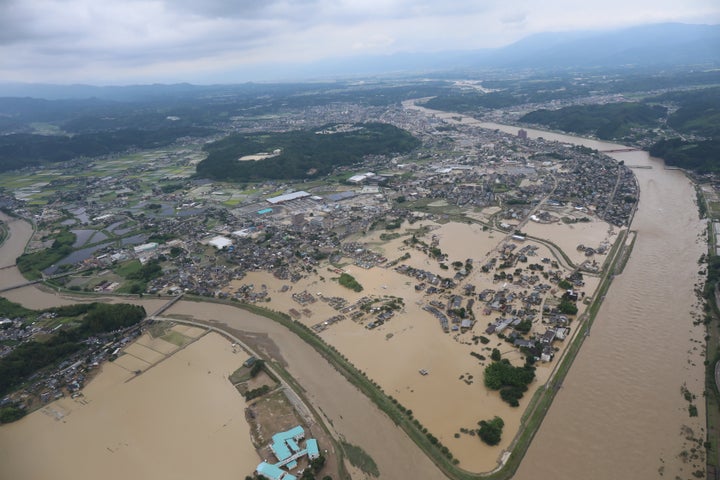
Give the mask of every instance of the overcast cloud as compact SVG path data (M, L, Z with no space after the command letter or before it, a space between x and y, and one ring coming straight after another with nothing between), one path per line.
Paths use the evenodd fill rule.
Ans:
M0 0L0 81L15 82L123 84L133 82L165 82L198 81L230 82L262 77L262 68L285 63L300 64L321 59L406 52L462 50L502 46L537 32L612 28L659 22L720 24L720 3L716 0L497 0L83 0Z

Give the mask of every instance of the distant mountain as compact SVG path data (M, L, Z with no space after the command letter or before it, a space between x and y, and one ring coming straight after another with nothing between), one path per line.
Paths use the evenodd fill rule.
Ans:
M549 70L570 68L615 67L631 65L638 67L648 67L711 64L720 65L720 25L673 24L648 25L615 30L544 33L532 35L505 47L470 51L457 51L407 54L399 53L382 56L356 57L345 59L326 60L292 71L319 78L329 75L427 74L448 71L469 71L483 69L542 69Z
M122 101L154 98L158 96L178 96L197 92L199 87L187 83L179 84L161 84L117 86L96 86L79 84L67 85L9 83L0 85L0 97L26 97L48 99L52 100L59 99L100 99Z
M259 67L243 72L228 72L227 78L257 78L276 81L340 78L371 76L443 75L456 76L481 70L534 69L550 70L572 68L611 68L631 65L635 67L666 67L690 65L720 65L720 25L695 25L671 23L640 26L614 30L543 33L532 35L507 46L494 49L421 53L396 53L387 55L361 56L328 59L306 64L288 64ZM220 95L229 85L201 86L182 83L170 85L144 85L99 87L80 85L0 84L0 97L28 97L52 99L69 98L93 98L120 101L211 95ZM242 84L241 90L251 92L270 88L283 89L277 85L271 87L265 83L253 84ZM235 94L239 90L236 84L231 89Z
M648 25L615 30L542 33L529 36L505 47L466 51L449 51L426 53L397 53L379 56L365 56L318 61L308 65L289 66L284 74L289 78L318 78L372 75L436 75L444 73L454 74L491 69L539 69L550 70L572 68L611 68L631 65L637 67L654 67L707 64L720 65L720 25L672 24Z
M680 65L720 63L720 25L657 24L609 31L593 32L544 33L530 36L510 45L494 51L477 62L478 66L546 68L559 67L613 67L625 65L647 66Z

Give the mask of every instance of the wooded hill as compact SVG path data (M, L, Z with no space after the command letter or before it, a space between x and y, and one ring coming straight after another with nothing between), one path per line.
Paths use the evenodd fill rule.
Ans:
M559 130L581 134L592 134L601 139L608 140L622 137L628 134L631 128L654 128L660 126L660 120L666 116L667 109L663 106L632 102L624 102L599 105L583 105L571 106L555 110L540 109L529 113L523 116L520 121L528 123L543 125L555 130Z
M335 133L321 134L315 132L330 129L332 125L315 130L300 130L278 133L257 133L246 135L232 135L216 142L206 145L205 149L210 155L197 165L197 175L216 179L240 181L254 181L268 179L290 179L319 177L330 173L335 166L350 165L361 161L365 155L389 155L409 152L421 143L408 132L388 124L380 123L366 123L357 125L347 131L340 130ZM279 149L281 153L276 156L261 160L240 161L239 158L263 152L268 153Z

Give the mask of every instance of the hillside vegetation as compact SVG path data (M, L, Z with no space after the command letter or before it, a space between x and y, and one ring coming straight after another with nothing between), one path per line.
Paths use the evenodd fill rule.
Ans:
M319 134L314 130L300 130L278 133L260 133L245 135L232 135L216 142L206 145L205 149L210 155L197 165L197 174L217 179L241 181L251 181L269 179L288 179L318 177L330 173L334 167L360 162L365 155L384 155L407 152L419 146L419 141L406 131L388 124L378 123L366 123L348 131L326 134ZM239 161L242 156L281 150L279 155L261 160Z
M666 116L667 108L656 105L652 106L644 103L623 102L600 105L582 105L566 107L556 110L541 109L528 113L519 119L523 122L544 125L553 129L580 134L592 134L601 139L608 140L622 137L628 134L631 128L654 128L660 126L660 120Z
M650 154L664 159L668 165L694 170L699 173L720 172L720 87L716 87L686 92L671 92L657 98L677 104L679 108L668 117L668 125L678 132L686 135L686 139L678 138L673 138L656 142L650 149Z
M127 129L112 131L87 133L70 136L52 136L22 133L6 135L0 135L0 172L51 163L67 161L82 157L94 157L123 152L134 149L147 149L167 146L182 137L201 137L211 135L215 130L197 127L182 127L151 130Z

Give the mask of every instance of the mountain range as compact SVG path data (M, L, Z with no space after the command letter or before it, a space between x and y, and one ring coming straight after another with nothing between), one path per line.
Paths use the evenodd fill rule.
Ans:
M328 59L307 64L288 65L272 70L276 81L323 80L378 75L444 76L494 70L540 69L551 70L615 68L622 67L647 68L688 66L694 68L714 68L720 66L720 25L696 25L671 23L639 26L615 30L543 33L532 35L501 48L464 51L451 51L420 53L400 53L378 56L351 57ZM66 98L86 98L121 99L128 97L154 95L159 93L180 95L198 88L188 84L164 85L140 85L124 87L99 87L82 85L0 84L0 96L26 96L51 99Z

